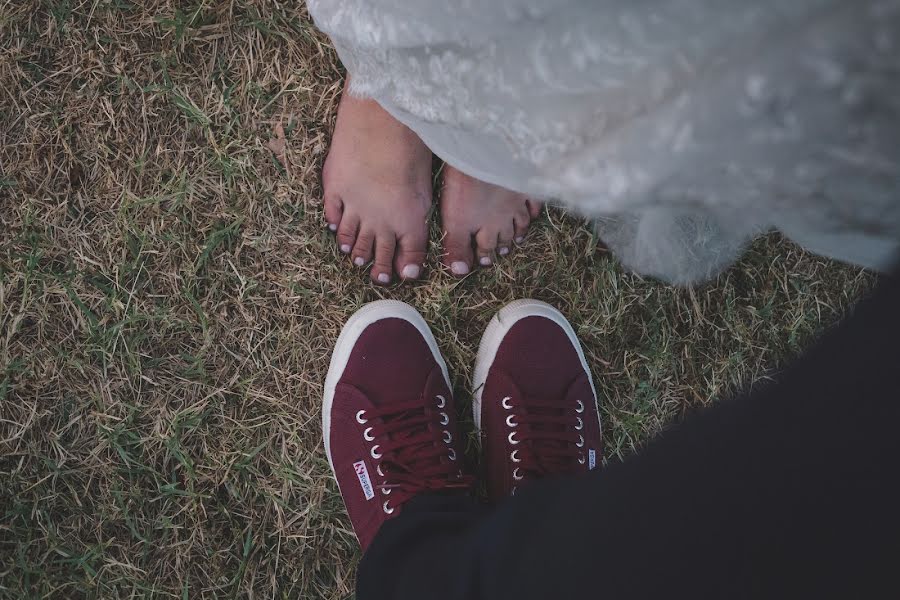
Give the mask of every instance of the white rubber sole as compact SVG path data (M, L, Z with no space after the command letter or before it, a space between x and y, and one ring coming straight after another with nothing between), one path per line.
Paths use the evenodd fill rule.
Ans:
M476 360L474 376L475 392L473 403L473 415L476 429L481 433L482 413L482 394L489 371L494 362L498 350L510 329L521 319L535 316L549 319L562 328L577 351L582 367L587 375L595 401L595 409L599 423L599 409L597 405L597 395L590 369L587 363L580 343L572 326L560 312L548 304L537 300L524 299L512 302L499 311L489 323L481 340Z
M433 334L422 316L411 306L402 302L390 300L383 300L367 304L357 311L346 323L339 336L334 348L325 382L322 410L323 439L327 456L333 472L334 468L330 448L330 430L331 412L337 383L341 378L358 339L369 326L383 319L395 318L404 320L415 326L427 343L436 361L440 366L448 388L452 389L446 364L441 354Z

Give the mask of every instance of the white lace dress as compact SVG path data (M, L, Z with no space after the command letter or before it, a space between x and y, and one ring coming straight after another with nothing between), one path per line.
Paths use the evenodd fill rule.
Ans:
M373 98L416 132L440 158L475 177L542 198L555 199L596 218L600 236L627 267L671 281L688 282L710 277L734 260L750 238L773 227L812 251L872 268L883 268L900 255L900 0L499 0L307 0L316 24L330 36L352 77L353 92Z

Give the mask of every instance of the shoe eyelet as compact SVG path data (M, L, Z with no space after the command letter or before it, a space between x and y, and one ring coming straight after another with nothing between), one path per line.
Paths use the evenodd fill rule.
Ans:
M369 442L374 441L374 436L371 436L372 427L368 427L364 432L364 439Z
M380 463L376 468L376 471L380 477L384 478L386 476L385 475L382 470Z
M382 494L386 496L391 494L392 493L392 489L390 488L381 488L381 490Z
M519 450L514 450L510 455L510 460L515 463L520 463L521 461L522 460L517 457Z
M580 448L584 446L585 442L584 437L580 435L579 436L579 442L575 445Z
M445 397L441 395L437 395L435 400L438 400L439 404L438 403L438 408L444 408L446 405L446 399Z
M516 433L515 430L508 435L508 440L511 445L516 445L520 443L519 441L514 439L514 437Z
M583 413L585 408L584 403L580 400L576 400L577 404L576 412L579 413Z
M356 419L358 423L362 424L366 424L369 420L362 418L365 414L366 410L360 410L356 415Z
M445 430L444 431L444 436L443 440L446 444L450 444L452 441L452 436L449 431Z
M575 428L577 430L582 430L583 428L583 421L580 417L576 417L578 423Z
M513 472L512 476L515 481L520 481L524 478L523 477L519 468L516 468Z
M385 514L389 515L393 513L395 509L388 506L389 502L390 501L385 501L383 505L383 510Z
M511 404L511 397L504 397L501 403L502 407L507 410L511 410L513 408Z
M443 427L449 424L449 417L447 413L443 412L440 413L441 419L440 423Z
M376 460L382 458L383 454L375 452L377 451L375 450L381 446L378 445L374 445L376 446L373 446L370 452L371 457Z
M517 423L513 421L514 415L515 414L509 414L506 420L506 423L508 427L513 428L517 427Z
M517 495L516 494L517 488L515 485L514 487L512 487L510 495L513 496Z
M586 461L584 455L585 454L580 454L578 459L578 463L581 465L584 465Z
M451 447L448 452L449 459L452 461L455 461L457 457L455 450Z

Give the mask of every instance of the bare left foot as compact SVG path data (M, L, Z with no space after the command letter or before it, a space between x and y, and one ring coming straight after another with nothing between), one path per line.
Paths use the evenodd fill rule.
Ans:
M513 244L522 243L530 222L540 214L542 204L534 201L524 195L475 179L450 166L445 164L443 189L440 202L442 219L444 251L443 262L455 276L463 276L469 273L476 264L485 267L491 266L497 258L508 255L513 250Z
M428 215L432 201L431 176L432 154L417 135L394 118L373 100L354 97L345 89L338 111L336 127L323 172L325 216L330 229L335 232L340 251L351 256L353 264L361 268L372 262L371 277L376 284L385 285L391 282L395 273L404 280L414 280L420 277L426 254Z

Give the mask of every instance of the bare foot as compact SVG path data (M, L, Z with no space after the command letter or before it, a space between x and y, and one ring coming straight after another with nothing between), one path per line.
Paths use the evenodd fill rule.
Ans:
M522 242L530 222L540 214L542 205L521 194L475 179L450 166L445 164L443 189L441 197L441 211L444 236L444 263L454 275L463 276L469 273L475 264L473 257L477 256L478 264L485 267L491 266L498 256L505 256L512 251L514 242L518 244ZM475 250L473 254L473 238Z
M336 233L340 250L351 257L355 265L362 268L375 258L370 274L373 281L382 285L390 283L395 271L402 279L417 279L421 274L426 253L428 212L432 203L431 162L433 156L417 135L382 109L375 101L352 97L346 87L338 111L336 127L323 172L325 215L329 228Z

